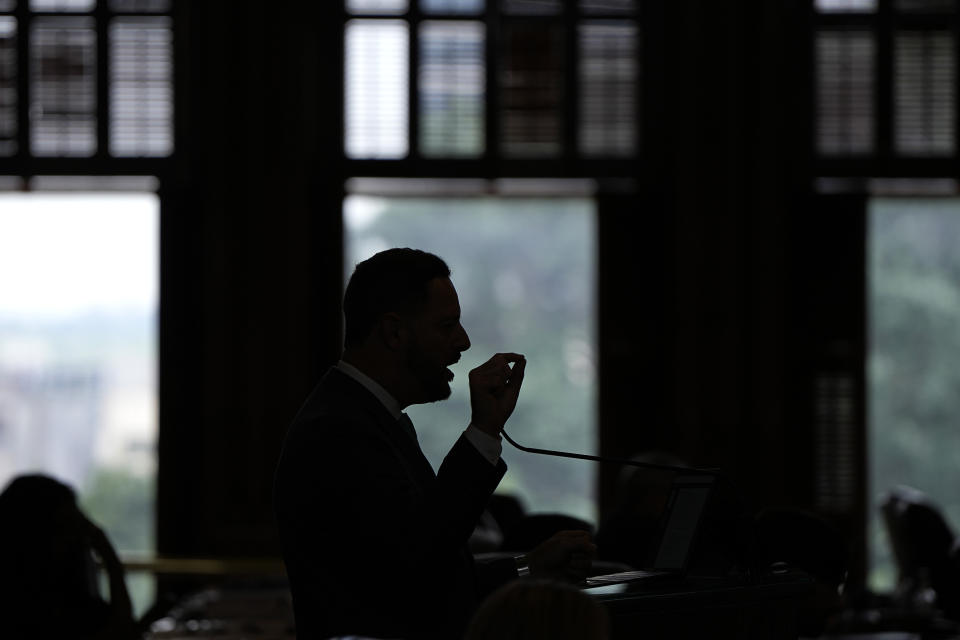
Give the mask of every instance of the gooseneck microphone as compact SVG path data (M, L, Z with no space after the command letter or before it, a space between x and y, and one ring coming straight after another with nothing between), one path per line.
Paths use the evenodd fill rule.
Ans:
M628 459L599 456L538 448L528 447L519 444L508 435L502 427L500 432L507 441L518 450L529 453L554 456L630 466L689 474L717 476L721 473L719 469L712 469L660 464Z

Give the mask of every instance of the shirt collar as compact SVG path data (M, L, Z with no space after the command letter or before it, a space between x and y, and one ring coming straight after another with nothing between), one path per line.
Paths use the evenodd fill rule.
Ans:
M349 363L341 360L337 363L336 368L362 385L377 398L394 418L399 420L402 416L402 408L396 399L377 382Z

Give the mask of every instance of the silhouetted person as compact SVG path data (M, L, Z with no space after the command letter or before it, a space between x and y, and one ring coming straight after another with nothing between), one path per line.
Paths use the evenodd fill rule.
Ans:
M929 596L933 594L933 601L925 605L934 605L951 619L960 620L960 554L956 535L939 507L923 492L907 486L896 486L887 493L882 507L898 567L898 579L894 599L906 607L923 605Z
M290 582L298 636L301 640L347 635L398 638L458 638L479 600L487 592L519 574L514 559L476 565L466 543L504 472L499 432L516 405L524 373L524 356L513 353L497 354L469 373L472 419L435 474L421 451L413 426L402 410L410 405L447 399L454 374L449 369L471 344L460 320L460 306L446 263L435 255L411 249L389 249L357 265L344 295L345 347L341 361L324 375L290 426L277 470L274 499L285 564ZM530 573L561 575L570 570L576 580L587 572L592 545L584 532L561 533L528 555Z
M75 494L70 487L44 475L22 475L11 481L0 496L0 609L0 635L11 640L42 638L74 638L96 640L126 640L140 637L133 616L122 565L104 532L88 519L77 506ZM109 602L100 595L97 578L96 559L100 561L108 577L110 595Z
M784 563L808 573L815 581L813 591L798 603L797 624L799 635L806 637L818 637L828 630L832 619L842 612L845 605L842 589L847 577L848 563L846 544L840 532L824 518L811 512L793 508L768 508L757 514L755 521L758 559L763 567L769 568L775 563Z
M480 606L469 625L464 640L605 640L608 636L608 616L602 606L582 591L571 586L554 581L538 580L513 582L497 590Z

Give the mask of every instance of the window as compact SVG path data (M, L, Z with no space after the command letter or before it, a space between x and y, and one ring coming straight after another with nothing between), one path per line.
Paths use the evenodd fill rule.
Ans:
M639 152L639 27L634 16L638 9L632 0L569 3L509 0L485 8L482 1L421 0L413 6L398 0L351 0L345 4L350 17L345 24L345 155L350 159L463 158L496 157L526 159L571 157L602 158L631 158Z
M403 158L407 153L409 145L407 129L407 59L408 33L406 23L396 20L357 20L347 23L345 35L347 54L347 65L345 70L347 110L345 124L345 145L347 157L372 158Z
M173 0L0 0L0 225L0 262L14 264L0 273L0 483L25 470L42 469L74 485L87 512L104 527L121 553L153 554L156 415L156 342L158 210L156 179L126 181L116 176L165 176L174 153L173 66ZM152 578L131 574L131 592L140 613L152 602Z
M897 0L881 11L875 0L818 0L814 3L817 19L814 40L816 152L822 157L888 156L903 159L952 157L956 152L956 37L956 3L937 0Z
M842 520L855 554L856 578L881 591L892 587L896 576L879 511L881 495L898 483L917 484L956 519L955 508L918 463L920 449L933 447L938 453L952 448L952 440L933 415L950 409L935 397L939 382L929 376L938 369L938 354L949 352L949 338L921 334L920 327L937 322L947 298L932 307L926 294L950 268L931 247L929 231L936 226L942 234L953 233L946 211L956 205L930 197L956 195L957 137L957 48L960 35L956 2L949 0L811 0L813 28L810 34L810 62L813 75L810 149L813 153L813 178L823 202L833 199L837 214L847 219L825 222L824 236L857 227L860 238L849 237L845 255L854 257L834 279L845 284L848 301L839 300L831 312L835 322L815 346L832 370L817 382L816 410L831 414L831 420L817 423L818 462L836 472L817 476L817 496L829 498L823 504ZM946 340L942 353L932 348L929 341ZM921 362L928 367L924 372L907 373ZM855 317L859 326L843 323ZM815 257L807 268L817 270ZM901 288L909 281L912 292Z
M156 372L158 285L158 203L156 194L145 192L79 193L34 192L21 193L0 193L0 487L20 473L46 472L76 489L83 510L106 531L119 552L154 553L154 481L156 472L157 398ZM150 603L152 586L145 576L131 576L131 591L140 612Z
M19 6L11 0L0 4L0 157L113 158L167 157L173 152L172 67L172 25L169 0L101 0L102 11L94 0L22 0Z
M848 155L873 153L875 146L874 78L875 48L873 36L869 31L853 29L849 30L824 30L817 34L815 44L817 80L817 150L824 155Z
M584 21L579 27L579 43L581 55L579 73L582 90L579 99L580 120L578 145L581 151L587 156L631 156L636 152L637 128L637 92L639 31L635 24L628 21Z
M869 354L867 373L869 396L871 587L887 591L895 585L896 575L885 530L877 508L883 493L896 485L906 485L924 492L944 511L944 515L954 527L960 525L960 504L955 487L960 486L960 432L955 428L960 411L960 374L956 366L960 353L957 327L960 323L960 262L953 241L960 236L960 198L905 198L883 197L872 199L869 208L868 256Z
M420 149L425 156L440 157L478 157L484 150L483 124L485 117L484 95L485 91L484 45L485 35L484 26L476 21L451 21L424 21L420 28L420 68L418 74L420 113Z
M432 251L448 261L461 303L464 324L473 344L454 368L453 396L445 402L409 408L422 447L435 470L468 423L470 412L467 373L498 351L520 351L527 357L527 371L520 401L507 430L521 444L591 453L596 450L595 207L592 199L581 194L566 197L530 196L455 195L432 196L368 195L350 194L343 205L346 231L346 273L349 277L355 263L391 246L410 246ZM567 513L592 521L596 518L594 499L594 468L590 464L518 452L503 442L510 467L498 490L519 496L530 510Z

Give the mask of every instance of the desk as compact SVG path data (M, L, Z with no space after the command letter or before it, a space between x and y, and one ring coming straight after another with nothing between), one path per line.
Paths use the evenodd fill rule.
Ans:
M813 580L803 572L791 571L780 575L767 577L752 583L744 579L689 577L681 584L644 585L637 583L612 587L597 587L585 590L607 609L611 623L611 640L705 639L740 640L775 640L797 638L795 619L798 601L813 591Z

